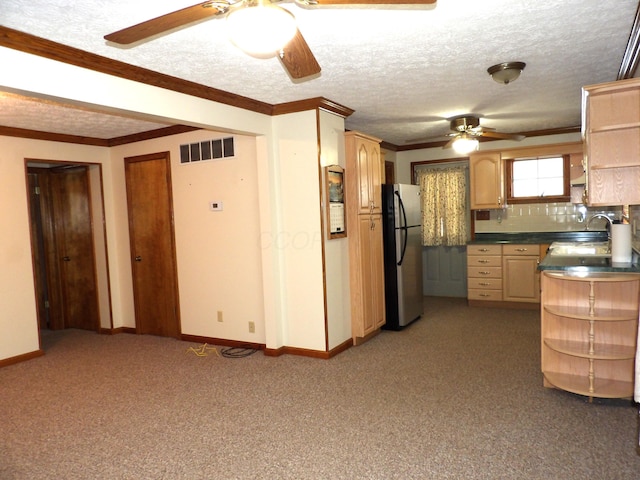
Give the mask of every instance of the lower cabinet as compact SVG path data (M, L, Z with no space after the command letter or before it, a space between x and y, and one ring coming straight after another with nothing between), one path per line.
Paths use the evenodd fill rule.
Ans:
M540 258L541 246L536 244L473 244L467 246L468 298L471 304L483 305L475 302L519 302L537 304L540 300L540 275L537 269Z
M502 245L502 252L503 282L503 301L540 303L540 275L537 269L540 257L540 245Z
M640 282L640 275L623 273L596 273L581 277L569 275L565 272L543 271L542 277L541 322L541 367L544 378L544 386L551 387L590 397L613 398L625 398L634 396L634 368L638 327Z
M381 215L358 215L357 231L350 234L350 279L352 295L351 302L352 336L355 344L362 343L366 337L380 329L385 323L384 276L382 221Z

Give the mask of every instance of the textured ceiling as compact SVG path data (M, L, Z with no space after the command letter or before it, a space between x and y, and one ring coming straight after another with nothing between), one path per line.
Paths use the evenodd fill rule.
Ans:
M580 124L581 86L615 80L638 7L638 0L535 0L441 0L434 6L371 8L304 8L292 3L281 3L293 12L303 35L323 69L319 78L293 84L277 59L257 59L239 52L226 38L224 19L215 18L125 50L106 44L103 35L196 3L189 0L2 0L0 23L5 26L117 60L272 104L322 96L356 111L347 120L347 128L363 131L396 145L405 145L407 140L442 136L448 132L448 117L471 112L482 116L482 125L506 132L532 131L576 126ZM0 125L101 138L111 138L165 126L121 117L112 117L76 109L68 110L58 105L26 101L10 96L1 98ZM485 70L493 64L516 60L528 63L519 80L506 86L493 82Z

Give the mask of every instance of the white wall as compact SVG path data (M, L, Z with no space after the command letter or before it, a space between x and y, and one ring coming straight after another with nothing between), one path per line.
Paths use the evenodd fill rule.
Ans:
M260 234L255 137L235 136L235 157L180 165L179 145L226 137L230 134L210 131L196 131L112 148L111 158L120 174L123 170L123 159L127 157L165 151L170 151L181 325L182 334L260 343L265 343L265 328L263 308ZM222 201L224 210L216 212L209 211L209 201ZM133 309L132 289L125 292L127 309ZM127 219L126 203L119 202L119 217ZM255 322L255 333L249 333L248 321ZM127 274L131 275L129 255L125 259ZM222 311L222 323L217 320L217 311ZM121 240L129 242L128 229ZM119 186L121 196L126 195Z

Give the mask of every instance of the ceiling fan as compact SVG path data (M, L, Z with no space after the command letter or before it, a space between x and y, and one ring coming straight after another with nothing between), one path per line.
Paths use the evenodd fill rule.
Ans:
M498 139L503 139L519 141L523 140L525 136L521 134L503 133L491 128L480 126L480 116L471 114L466 114L453 117L449 119L451 132L445 135L451 138L442 148L449 148L453 147L458 153L469 153L478 148L478 137L486 137ZM416 139L407 141L410 142L426 141L430 139Z
M225 17L229 18L237 12L249 10L262 13L267 9L277 9L293 20L289 23L293 26L288 42L283 42L284 46L276 49L272 54L276 53L282 64L292 79L297 80L319 74L321 68L306 41L295 24L295 19L289 11L275 5L281 0L210 0L166 14L104 36L106 40L115 44L132 46L136 43L187 25L214 17ZM310 7L330 5L352 5L356 6L375 5L427 5L434 4L438 0L293 0L296 4L306 7ZM271 24L271 20L261 21L262 24ZM273 30L279 31L283 30L274 26Z

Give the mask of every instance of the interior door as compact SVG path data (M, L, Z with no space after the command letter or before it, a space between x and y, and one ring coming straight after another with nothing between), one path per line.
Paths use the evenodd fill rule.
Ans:
M62 306L65 328L77 328L97 331L99 327L99 315L91 212L88 170L86 166L76 166L69 168L57 168L51 169L50 181L54 216L56 252L62 297Z
M136 324L138 333L172 337L178 337L180 332L173 218L170 163L169 152L125 158L125 168L132 263Z

